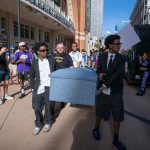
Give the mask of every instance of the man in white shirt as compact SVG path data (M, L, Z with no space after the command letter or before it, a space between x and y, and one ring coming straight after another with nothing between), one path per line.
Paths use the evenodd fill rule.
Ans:
M43 126L44 124L44 132L48 132L50 129L52 121L51 118L52 118L50 106L51 102L49 100L50 79L49 75L54 71L54 63L53 58L51 58L47 59L47 50L48 46L44 42L40 42L35 44L34 49L38 56L38 59L33 61L32 64L31 68L30 77L31 87L33 91L32 100L32 105L35 113L36 121L35 119L35 124L34 135L40 134L39 133ZM42 112L42 111L45 106L45 111L44 118Z
M73 66L76 67L81 67L82 61L82 55L77 49L78 45L75 41L73 44L72 42L72 50L69 54L71 57L73 62Z

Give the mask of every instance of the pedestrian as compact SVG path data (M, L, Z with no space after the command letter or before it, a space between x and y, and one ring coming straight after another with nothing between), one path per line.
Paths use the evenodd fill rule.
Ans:
M73 66L76 67L81 67L82 61L82 55L78 50L78 44L75 42L73 42L72 45L72 50L69 54L71 57L73 62Z
M145 91L146 83L147 82L150 72L150 62L148 53L145 52L142 57L139 57L139 68L141 77L141 81L140 88L139 92L136 93L137 96L143 96L144 95L146 90Z
M90 58L90 67L95 68L96 68L96 64L97 58L96 52L93 48L91 51Z
M10 79L9 70L7 62L6 55L7 48L2 46L0 46L0 83L3 82L3 97L0 97L0 104L4 104L3 103L6 98L6 100L10 100L14 98L10 96L9 96L8 92L9 80Z
M73 63L72 59L70 55L66 53L65 49L63 44L61 43L62 44L58 44L56 47L56 53L53 54L53 55L55 62L55 70L67 68L73 67ZM61 102L61 108L64 108L65 105L64 102ZM53 103L53 106L52 113L54 113L54 109L55 103Z
M35 114L35 118L36 118L35 122L34 135L40 134L39 133L43 126L44 124L44 132L48 132L50 129L52 122L52 118L50 106L51 102L49 100L50 83L50 79L49 75L54 71L54 61L52 57L47 58L47 51L48 47L46 43L42 42L35 43L34 50L38 56L38 59L34 60L33 61L31 67L30 78L30 82L33 93L32 94L32 106L34 110ZM44 106L45 107L45 111L44 118L42 112Z
M9 84L14 84L14 79L13 81L15 75L16 77L17 74L17 65L15 63L15 46L11 46L10 49L10 53L8 61L9 61L9 64L10 76L11 83Z
M20 51L16 52L15 57L15 61L17 65L17 70L20 81L20 86L21 96L20 94L19 99L23 98L25 95L24 85L25 79L26 81L29 77L29 74L31 66L32 56L26 49L26 43L24 42L20 42L19 45L19 50Z
M98 88L98 93L99 93L96 98L96 121L95 126L93 130L93 136L96 140L100 140L101 138L100 130L99 126L101 122L102 119L107 120L110 118L110 114L112 113L113 119L113 134L114 132L113 145L119 150L126 150L125 145L120 142L119 138L119 134L120 122L124 120L124 113L123 96L123 92L124 64L124 60L122 55L118 53L120 49L121 45L120 40L120 36L115 34L113 35L109 35L105 40L105 45L108 50L109 51L99 55L99 64L97 69L97 73L101 82L101 83Z
M84 49L81 50L82 58L82 62L81 66L83 67L87 67L88 65L88 58L87 51Z

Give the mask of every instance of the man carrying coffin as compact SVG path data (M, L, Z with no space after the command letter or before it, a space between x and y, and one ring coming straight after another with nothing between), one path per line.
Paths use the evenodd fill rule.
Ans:
M99 64L97 69L97 73L99 77L100 84L98 90L99 95L97 96L96 101L96 121L95 126L93 130L93 135L96 140L100 140L101 138L99 127L102 118L107 121L110 117L111 112L112 113L113 119L113 131L114 135L113 144L118 150L126 150L125 145L120 142L118 137L120 125L120 122L124 120L124 113L123 94L123 90L124 64L124 60L122 55L118 53L120 49L121 45L120 40L120 36L115 34L116 35L109 35L105 40L105 45L108 50L109 51L99 55Z
M73 62L71 56L65 52L65 49L63 44L61 43L57 45L56 48L56 53L54 54L53 55L55 61L55 65L54 70L62 69L67 68L73 67ZM51 108L53 114L54 112L54 107L55 103L56 102L52 103ZM61 106L63 109L64 105L64 102L61 102Z
M54 71L54 62L53 58L47 58L47 48L48 48L47 44L43 42L40 42L35 44L34 49L35 53L38 55L38 59L37 60L33 60L31 68L30 77L31 83L31 87L33 90L32 101L32 105L35 113L36 121L35 119L35 124L34 135L40 134L39 133L43 126L44 124L44 132L48 132L50 129L52 121L51 122L52 117L51 113L49 97L50 85L50 79L49 75ZM42 112L44 106L45 107L45 111L44 118Z

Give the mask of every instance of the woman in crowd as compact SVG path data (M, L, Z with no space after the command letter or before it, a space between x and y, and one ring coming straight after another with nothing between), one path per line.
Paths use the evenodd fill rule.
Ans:
M0 83L3 82L3 93L4 91L3 97L0 98L0 104L3 104L3 102L5 99L9 100L14 98L10 96L8 94L8 88L10 76L9 75L9 70L6 58L6 52L7 48L2 46L0 46Z
M139 60L139 66L141 77L141 82L140 89L138 93L135 94L138 96L143 96L145 94L145 90L146 82L149 76L150 72L150 62L148 53L145 52L142 57L140 55Z

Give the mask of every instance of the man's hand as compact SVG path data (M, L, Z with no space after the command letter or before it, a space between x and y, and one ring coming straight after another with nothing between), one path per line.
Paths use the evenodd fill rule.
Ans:
M102 81L106 81L104 79L105 73L102 73L99 75L99 79Z
M25 64L25 60L21 59L20 58L19 62Z
M97 91L101 93L102 91L103 90L107 87L103 84L99 89L99 90Z

